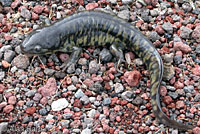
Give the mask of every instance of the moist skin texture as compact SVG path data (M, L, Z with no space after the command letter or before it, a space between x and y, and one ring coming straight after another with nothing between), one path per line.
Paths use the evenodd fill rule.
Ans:
M125 21L115 16L106 13L100 12L89 11L85 11L70 16L50 26L42 28L32 32L28 36L21 45L21 49L23 53L28 54L38 55L45 54L50 54L57 51L67 52L71 52L70 60L64 65L65 69L72 63L76 63L80 55L81 51L81 47L88 46L107 46L111 48L111 52L116 55L119 60L118 65L120 64L123 58L123 54L122 50L127 49L132 51L142 59L148 69L150 73L150 78L151 84L150 88L151 98L151 103L154 114L158 121L168 126L173 128L177 128L181 130L188 130L194 128L194 127L190 125L186 125L179 123L174 120L169 119L163 112L161 108L160 101L160 84L162 79L163 71L163 65L162 60L159 54L150 41L133 26Z

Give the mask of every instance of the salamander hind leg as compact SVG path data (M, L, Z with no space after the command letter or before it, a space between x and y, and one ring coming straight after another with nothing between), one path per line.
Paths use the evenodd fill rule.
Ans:
M72 53L71 54L68 60L61 65L61 66L63 73L70 65L75 64L76 64L80 57L81 51L82 53L82 48L77 47L73 47Z
M116 68L119 72L119 67L122 62L125 62L124 57L123 50L124 49L116 44L110 46L110 50L113 55L117 57L118 61L116 67Z

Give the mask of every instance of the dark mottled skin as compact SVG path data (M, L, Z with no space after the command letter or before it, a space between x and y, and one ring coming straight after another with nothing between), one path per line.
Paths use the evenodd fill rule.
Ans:
M121 50L125 48L132 51L142 59L148 69L150 73L151 87L151 102L154 114L159 121L164 124L168 126L182 130L186 130L194 128L192 126L182 124L170 119L163 112L161 108L160 101L160 94L159 96L160 88L160 83L162 78L163 70L163 65L162 60L159 54L152 44L145 36L135 29L132 25L121 19L115 16L100 12L88 11L84 11L86 12L81 12L68 17L50 26L31 32L25 40L21 45L22 52L26 54L33 54L35 55L52 53L57 51L68 52L74 52L73 47L91 46L95 46L114 45L115 49L113 51ZM74 58L78 59L79 53L77 53L72 56L72 62L75 62Z

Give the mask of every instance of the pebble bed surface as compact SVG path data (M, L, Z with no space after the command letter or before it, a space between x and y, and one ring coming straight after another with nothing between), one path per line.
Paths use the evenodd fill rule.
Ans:
M22 133L61 134L93 134L97 133L102 134L134 134L141 133L152 134L156 133L187 134L191 133L200 134L200 72L200 1L186 0L96 0L51 0L47 1L19 0L0 0L0 133ZM162 109L170 118L196 126L191 132L186 132L171 128L167 128L164 124L158 124L152 112L150 92L149 86L150 86L149 74L141 60L132 52L124 51L125 55L126 63L121 64L120 69L123 73L118 72L115 68L116 58L112 56L108 48L94 47L85 49L76 65L72 64L65 72L61 72L61 64L68 59L69 55L65 53L59 53L37 57L30 57L20 54L20 45L28 32L45 25L49 25L77 11L90 10L95 10L93 9L106 10L131 23L140 31L149 38L160 54L163 60L165 69L160 93Z

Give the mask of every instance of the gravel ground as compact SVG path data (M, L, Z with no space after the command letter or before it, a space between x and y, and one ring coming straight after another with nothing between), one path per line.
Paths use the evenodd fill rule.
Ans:
M162 124L158 124L152 112L150 101L150 85L149 74L142 62L133 52L125 51L126 63L121 65L120 69L123 73L117 72L114 66L116 62L116 58L112 56L108 48L86 48L77 64L69 67L65 73L61 72L60 65L69 58L69 54L59 53L32 58L21 54L19 45L29 32L42 26L51 24L77 11L98 9L99 10L107 10L128 21L135 26L152 41L162 57L165 70L161 88L161 103L163 110L170 118L196 126L192 133L200 134L200 120L199 116L200 102L200 8L200 1L184 0L107 0L84 0L52 0L47 1L17 0L0 0L0 92L0 133L9 133L24 134L31 133L52 134L69 133L93 134L98 133L123 134L142 133L151 134L158 133L187 134L191 132L178 131L177 129L168 128Z

